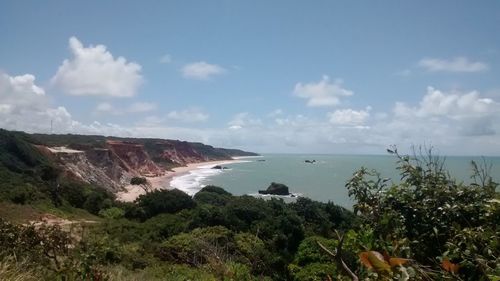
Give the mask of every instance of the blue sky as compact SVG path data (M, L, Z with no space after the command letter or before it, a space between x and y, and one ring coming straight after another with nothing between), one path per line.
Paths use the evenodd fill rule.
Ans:
M261 152L333 153L384 153L386 147L394 143L404 149L413 144L432 144L445 154L500 155L500 35L500 1L307 1L1 1L0 9L0 127L35 132L49 132L52 119L53 132L172 138L203 142L218 146L241 148Z

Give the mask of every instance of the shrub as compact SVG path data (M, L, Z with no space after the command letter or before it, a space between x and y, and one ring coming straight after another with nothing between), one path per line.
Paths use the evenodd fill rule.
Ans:
M146 178L142 177L135 177L131 178L130 184L135 185L143 185L148 183Z
M491 203L498 196L495 190L497 186L484 170L480 172L476 164L473 176L474 182L468 185L451 178L444 165L444 159L433 155L431 149L415 151L413 156L401 155L394 149L388 151L397 157L398 169L401 175L401 183L389 185L389 179L384 179L375 171L369 171L363 168L356 172L347 184L349 195L355 198L354 210L360 214L366 224L373 228L376 237L380 237L379 245L387 244L381 251L386 251L391 255L400 256L404 248L406 257L414 259L420 263L435 266L448 259L460 264L460 273L467 280L486 280L485 273L492 272L500 265L500 248L497 243L487 243L494 237L500 235L494 217L490 212Z
M206 204L214 205L218 206L222 206L226 205L231 198L232 194L219 187L213 186L207 186L203 188L199 191L199 192L195 194L194 199L196 202Z
M140 196L137 200L137 205L143 209L145 213L145 218L150 218L156 215L163 213L175 213L181 210L194 208L196 204L190 196L179 190L176 189L172 190L159 190L148 193Z
M103 209L99 211L99 216L109 219L120 219L124 217L125 213L125 211L124 210L117 207L110 207L112 208Z

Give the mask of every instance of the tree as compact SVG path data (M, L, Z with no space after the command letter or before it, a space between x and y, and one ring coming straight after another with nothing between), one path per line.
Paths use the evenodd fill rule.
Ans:
M150 218L158 214L165 213L175 213L181 210L194 208L196 205L192 198L188 195L180 190L175 189L173 190L159 190L142 195L137 199L137 205L143 209L147 218Z
M147 179L143 177L135 177L131 178L130 184L135 185L144 185L148 183Z

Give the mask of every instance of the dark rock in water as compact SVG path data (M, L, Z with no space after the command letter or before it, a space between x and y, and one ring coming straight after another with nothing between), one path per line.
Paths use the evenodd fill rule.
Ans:
M211 168L214 169L218 169L220 170L225 169L229 169L227 167L219 166L221 165L217 165Z
M305 163L314 163L317 161L315 160L305 160Z
M259 194L263 194L280 195L289 195L289 189L286 185L272 182L270 186L265 190L258 190Z
M263 159L259 159L259 160L256 161L258 162L265 162L267 160Z

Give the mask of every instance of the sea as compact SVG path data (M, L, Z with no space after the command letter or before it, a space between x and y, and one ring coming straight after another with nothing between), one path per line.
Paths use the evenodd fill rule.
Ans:
M219 164L227 169L212 169L213 165L202 166L191 171L187 174L176 177L170 183L171 187L182 190L189 194L193 195L203 187L207 185L215 185L223 188L234 195L249 195L267 198L274 197L267 195L259 195L257 191L265 189L273 182L281 183L288 186L290 191L294 195L281 197L287 202L294 201L299 196L307 197L319 201L326 202L330 201L347 208L351 210L353 202L348 195L348 191L345 185L355 172L362 167L375 170L380 173L382 178L390 178L395 184L401 180L397 168L396 157L389 155L347 155L265 154L257 157L239 157L236 162ZM445 165L451 176L465 183L470 183L472 174L471 161L491 165L491 174L494 180L500 183L500 157L479 157L453 156L445 158Z

